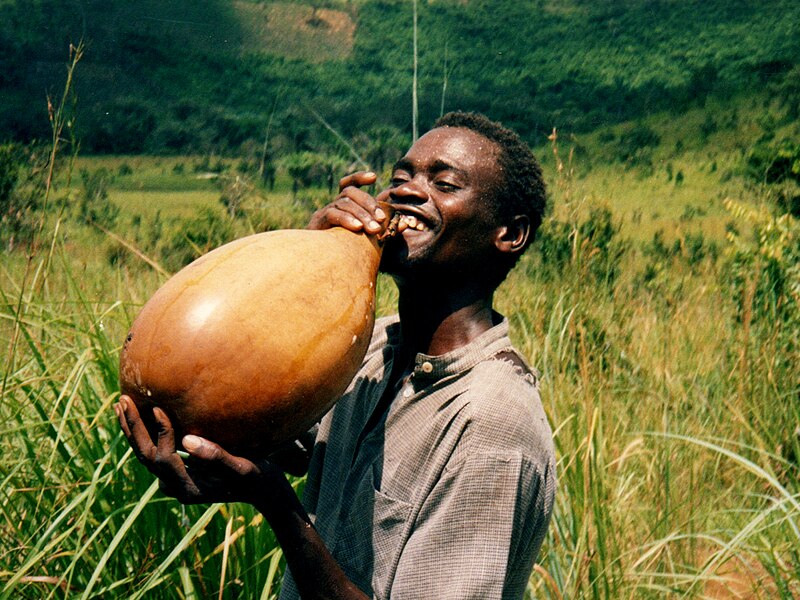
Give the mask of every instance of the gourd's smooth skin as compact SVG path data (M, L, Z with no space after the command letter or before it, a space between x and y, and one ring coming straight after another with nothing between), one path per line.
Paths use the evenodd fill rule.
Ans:
M134 400L143 416L151 415L154 405L164 410L180 435L192 434L211 439L230 450L249 455L262 455L273 447L304 432L320 418L340 396L360 366L373 330L375 283L381 253L375 237L337 227L324 230L282 230L248 236L225 245L201 257L168 280L145 305L132 326L121 353L120 372L121 392ZM150 430L155 431L155 422L149 419Z

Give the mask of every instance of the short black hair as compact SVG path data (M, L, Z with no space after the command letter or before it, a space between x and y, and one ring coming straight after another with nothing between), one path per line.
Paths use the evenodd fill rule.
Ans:
M514 216L522 214L529 216L531 228L528 244L534 239L537 230L541 224L546 205L546 190L541 168L529 146L523 141L517 133L480 113L456 111L445 114L435 122L434 127L456 127L468 129L483 136L497 145L500 151L498 162L503 172L503 184L493 199L497 216L501 219L510 219ZM514 263L522 253L515 255Z

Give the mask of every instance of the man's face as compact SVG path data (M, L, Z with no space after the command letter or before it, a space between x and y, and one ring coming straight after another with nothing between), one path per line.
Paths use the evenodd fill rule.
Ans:
M494 241L498 225L491 208L492 198L501 183L502 172L498 162L499 150L495 143L469 129L446 127L432 130L420 138L395 166L390 186L381 196L393 205L396 211L416 218L418 228L409 228L386 244L381 268L401 280L422 275L433 275L445 277L473 274L492 260L496 252Z

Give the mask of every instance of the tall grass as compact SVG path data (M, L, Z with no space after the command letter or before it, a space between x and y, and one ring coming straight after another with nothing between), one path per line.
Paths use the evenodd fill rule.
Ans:
M800 493L797 446L800 441L800 380L797 375L799 322L796 309L790 317L755 313L754 281L768 276L765 266L754 266L742 282L730 277L736 262L706 260L698 271L678 262L659 280L644 284L636 266L641 260L632 249L618 256L622 273L613 284L591 265L601 258L602 246L586 236L585 222L570 210L571 181L557 179L555 220L564 219L571 253L561 266L527 256L506 291L505 306L517 328L518 341L543 373L543 397L556 432L560 483L554 522L529 589L531 597L544 598L795 598L800 592Z
M793 598L800 595L800 439L795 431L800 421L799 353L800 319L791 292L779 292L775 277L792 272L791 255L758 245L732 247L719 259L708 256L693 262L685 251L654 257L622 237L613 208L608 214L583 192L572 169L562 163L556 148L551 190L555 207L537 243L498 292L498 306L511 320L516 344L542 373L542 397L554 429L560 481L554 520L527 593L532 598ZM137 309L164 279L138 260L107 264L104 254L75 242L92 238L61 217L70 211L51 205L33 252L6 255L0 275L0 335L5 343L0 432L0 598L275 598L283 565L271 531L254 511L243 505L184 507L160 495L152 479L136 462L118 430L111 407L118 395L117 363L120 344ZM393 311L397 293L386 279L379 280L378 311L383 314ZM782 221L788 233L769 244L796 244L796 225ZM296 222L297 213L270 215L277 222ZM785 256L776 267L770 256ZM741 210L730 217L745 221Z
M49 268L59 275L37 286L49 273L39 264L28 290L12 290L24 295L25 313L17 312L3 292L3 331L16 326L22 341L3 375L7 382L0 414L3 421L0 502L1 598L90 597L208 597L224 591L229 595L258 593L268 599L273 593L280 554L268 526L258 526L262 518L243 505L183 508L157 494L157 486L137 465L115 425L111 405L118 398L117 367L120 340L135 309L118 301L87 298L60 240L54 238L55 254ZM109 297L127 298L126 280L121 278L109 283Z

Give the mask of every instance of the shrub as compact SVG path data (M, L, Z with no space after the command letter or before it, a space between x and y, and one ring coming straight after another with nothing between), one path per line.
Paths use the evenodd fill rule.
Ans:
M113 102L108 106L104 116L97 125L93 133L87 140L90 149L96 152L116 154L137 154L148 148L149 140L160 118L158 109L145 102L134 99L121 99Z
M621 134L616 144L616 148L618 159L630 166L649 163L651 160L652 149L656 147L660 144L660 138L654 130L643 124L638 124L630 130Z
M572 224L551 218L545 221L539 231L537 241L534 246L539 258L538 274L549 278L564 277L571 273L583 278L587 274L592 276L595 282L613 285L620 273L620 263L629 245L627 241L619 238L620 225L614 222L612 212L607 207L591 208L585 220Z
M41 172L45 155L33 144L26 146L11 144L2 144L0 148L0 242L10 251L19 245L29 242L35 229L37 214L43 195L43 186Z
M787 180L793 180L800 183L800 144L788 139L784 139L776 144L768 144L764 142L754 145L746 155L746 172L749 177L757 182L769 184L780 183Z
M13 190L16 186L19 175L20 165L19 153L16 147L12 144L0 145L0 206L5 208L10 201Z
M78 219L87 224L96 224L106 228L111 228L116 222L121 209L108 199L108 188L112 178L110 172L103 167L93 172L84 169L80 171L82 185L82 189L78 205Z
M764 208L754 209L728 198L724 205L735 217L754 230L752 240L747 240L732 232L727 233L731 245L728 249L726 269L727 281L739 308L740 318L755 321L763 320L767 323L792 321L796 327L800 327L800 223L789 214L775 216Z
M166 242L160 247L161 263L168 269L176 271L187 265L195 259L215 248L234 239L235 235L231 221L212 209L206 208L191 220L179 220L172 223L168 230L163 232Z
M241 216L243 213L242 204L252 189L252 185L246 177L237 173L233 175L220 177L218 181L221 185L222 191L219 201L225 208L228 214L231 219Z
M330 193L333 189L337 174L342 173L345 167L345 161L337 156L305 151L291 154L283 158L282 165L292 180L292 187L293 197L297 196L297 191L313 186L326 186Z

